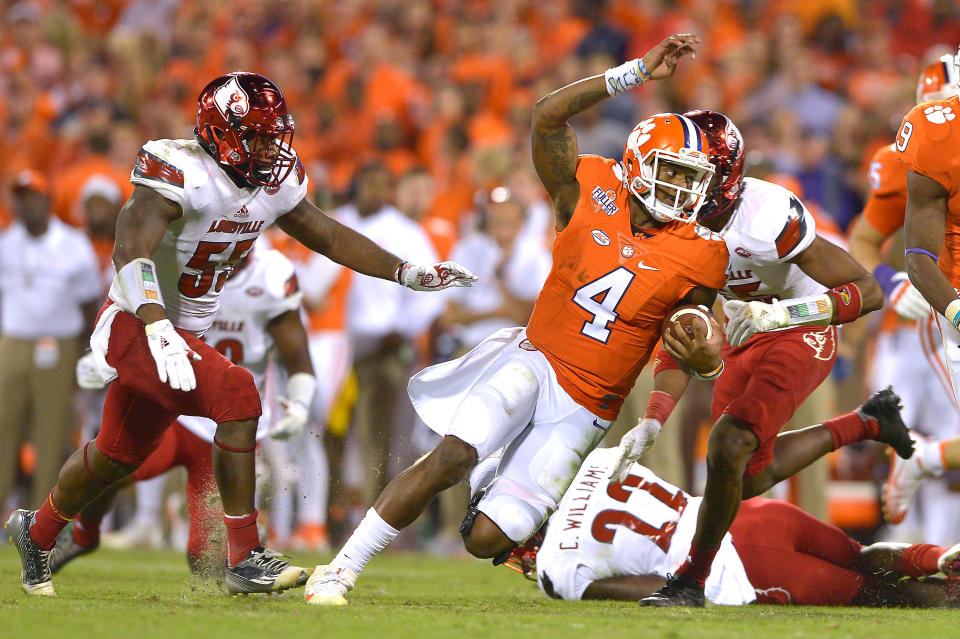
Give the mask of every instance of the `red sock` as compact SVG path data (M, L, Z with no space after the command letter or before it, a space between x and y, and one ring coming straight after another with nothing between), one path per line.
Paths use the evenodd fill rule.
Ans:
M928 576L939 572L938 560L945 550L944 548L930 544L919 544L910 546L903 551L900 557L898 567L903 574L912 577Z
M835 450L852 443L871 439L877 436L879 432L879 424L875 419L863 413L858 410L826 421L822 424L831 432Z
M685 561L677 571L677 574L682 574L694 580L700 587L704 587L706 579L709 575L714 558L720 547L705 550L698 548L695 543L691 543L690 552Z
M73 539L79 545L85 548L92 548L98 545L100 538L100 521L89 521L84 519L82 515L74 521L73 532Z
M66 525L78 515L63 513L55 504L53 498L53 490L51 490L50 496L36 512L34 521L29 530L31 538L42 550L49 550L54 546L56 538Z
M260 545L259 533L257 527L257 521L258 513L256 508L251 514L239 516L224 515L224 521L226 526L229 558L229 565L233 566L246 558L250 551Z

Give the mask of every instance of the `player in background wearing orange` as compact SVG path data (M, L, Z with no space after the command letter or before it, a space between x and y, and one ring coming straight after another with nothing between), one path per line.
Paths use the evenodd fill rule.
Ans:
M891 457L890 471L883 495L885 519L894 525L904 522L914 496L920 488L923 479L941 475L946 467L960 469L960 446L958 414L948 375L939 353L940 339L930 306L909 280L906 273L889 264L881 254L884 243L903 227L907 198L907 169L898 156L894 143L877 149L869 165L869 198L851 233L850 253L872 272L883 288L892 311L888 311L891 327L878 335L874 366L875 388L892 382L904 400L906 422L928 437L915 434L916 452L909 460ZM947 543L954 535L960 499L942 483L935 482L922 489L920 496L920 513L904 526L923 532L921 537L934 543ZM918 82L917 103L943 99L960 93L953 56L948 54L925 67ZM893 535L904 535L901 529Z
M882 291L872 277L842 249L817 235L814 219L795 195L779 185L743 175L745 143L731 119L718 112L696 111L685 114L707 134L717 175L709 203L697 214L702 224L725 240L730 256L726 285L721 289L727 318L723 356L727 369L714 386L711 413L715 422L708 442L706 487L689 555L665 586L644 600L641 605L668 606L704 606L704 586L715 557L743 499L760 494L776 483L776 477L790 476L824 454L851 442L873 439L891 444L903 458L912 454L912 443L899 417L898 398L889 389L876 394L855 411L817 425L776 437L795 411L829 374L836 356L837 325L852 321L882 305ZM622 478L625 467L644 453L687 385L688 376L679 371L668 350L659 352L654 390L647 410L657 421L643 420L621 440L621 463L616 473Z
M534 108L532 127L533 163L553 203L557 233L553 248L553 267L538 298L528 327L500 330L461 358L425 369L412 378L407 390L422 420L443 437L437 447L392 481L381 494L330 566L317 566L304 593L308 605L343 605L363 566L417 518L434 496L470 476L473 498L460 530L467 550L478 557L505 561L510 551L537 531L556 506L584 457L599 443L659 339L660 324L669 311L682 301L711 304L729 258L723 243L693 224L713 172L704 135L687 117L660 113L641 122L626 140L623 164L598 156L579 156L577 138L567 120L589 107L650 80L671 77L680 57L693 53L698 37L676 34L665 39L643 57L562 88L541 99ZM723 369L716 345L706 345L702 332L687 364L708 376ZM494 476L470 472L482 461L492 461L505 449Z

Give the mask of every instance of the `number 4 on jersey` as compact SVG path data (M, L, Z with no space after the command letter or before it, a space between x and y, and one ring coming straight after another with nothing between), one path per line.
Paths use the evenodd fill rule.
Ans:
M586 321L581 329L581 333L605 344L611 335L608 326L618 318L616 309L633 279L636 275L622 266L617 269L583 286L577 290L573 298L574 302L593 316L592 320Z

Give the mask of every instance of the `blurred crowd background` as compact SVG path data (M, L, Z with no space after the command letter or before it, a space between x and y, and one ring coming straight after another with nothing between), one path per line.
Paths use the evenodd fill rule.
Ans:
M386 298L363 282L317 264L277 233L266 238L300 267L310 335L331 337L346 345L341 355L316 361L318 378L333 385L322 414L315 408L311 436L324 442L331 474L330 501L308 520L294 498L284 521L271 523L272 544L320 548L367 508L380 485L433 443L405 398L405 379L426 364L459 354L499 327L524 323L550 264L551 213L530 162L529 127L532 104L556 88L642 54L671 32L692 32L703 38L695 59L682 62L675 77L612 99L574 119L581 152L620 158L627 132L648 113L702 109L722 110L738 124L746 141L749 175L775 179L793 189L841 236L862 209L872 151L891 142L902 117L913 105L917 78L923 66L960 44L960 5L950 0L365 0L308 1L4 0L0 41L0 229L21 216L26 190L46 195L50 214L86 234L99 261L104 292L110 281L113 221L132 188L128 178L140 145L153 138L192 138L198 92L210 79L235 69L260 72L282 87L296 122L294 147L307 166L311 198L406 258L415 244L422 255L458 259L481 276L484 286L446 297L436 309ZM776 492L866 539L920 534L882 529L877 498L887 462L874 446L859 445L832 456L805 480L790 483ZM0 506L36 505L31 481L49 489L49 472L97 425L95 397L75 390L48 395L42 401L71 407L69 427L41 437L3 422L11 486L0 480ZM856 406L870 389L870 346L884 319L880 311L844 331L844 350L836 371L795 420L800 427ZM702 479L710 385L693 385L650 461L667 479L695 492ZM455 495L412 533L405 543L442 551L455 547L460 508ZM281 462L263 464L266 495L297 494L297 452L270 441L262 453ZM179 505L175 478L164 487L169 514L154 505L151 544L176 531ZM650 382L645 376L611 437L611 445L643 409ZM115 517L118 528L132 516L129 503ZM403 234L388 221L406 217ZM89 325L73 336L85 342ZM956 539L923 539L941 545Z

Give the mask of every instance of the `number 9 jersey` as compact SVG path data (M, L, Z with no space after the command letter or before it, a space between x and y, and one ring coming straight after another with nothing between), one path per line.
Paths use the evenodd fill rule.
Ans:
M296 159L295 168L278 187L241 188L236 185L216 162L193 140L156 140L146 143L139 153L131 177L132 184L149 187L182 208L182 216L170 224L152 259L156 265L167 315L176 327L201 335L208 329L219 306L219 296L231 268L244 257L260 234L280 216L292 210L306 195L308 182L302 162Z
M557 232L553 247L553 267L535 305L527 330L528 340L542 352L556 372L559 385L578 403L599 416L613 420L660 337L660 324L668 312L696 285L719 290L725 283L729 256L723 239L692 223L671 222L653 231L645 228L634 234L630 219L629 192L624 185L622 168L616 161L585 154L578 159L577 174L581 195L567 228Z

